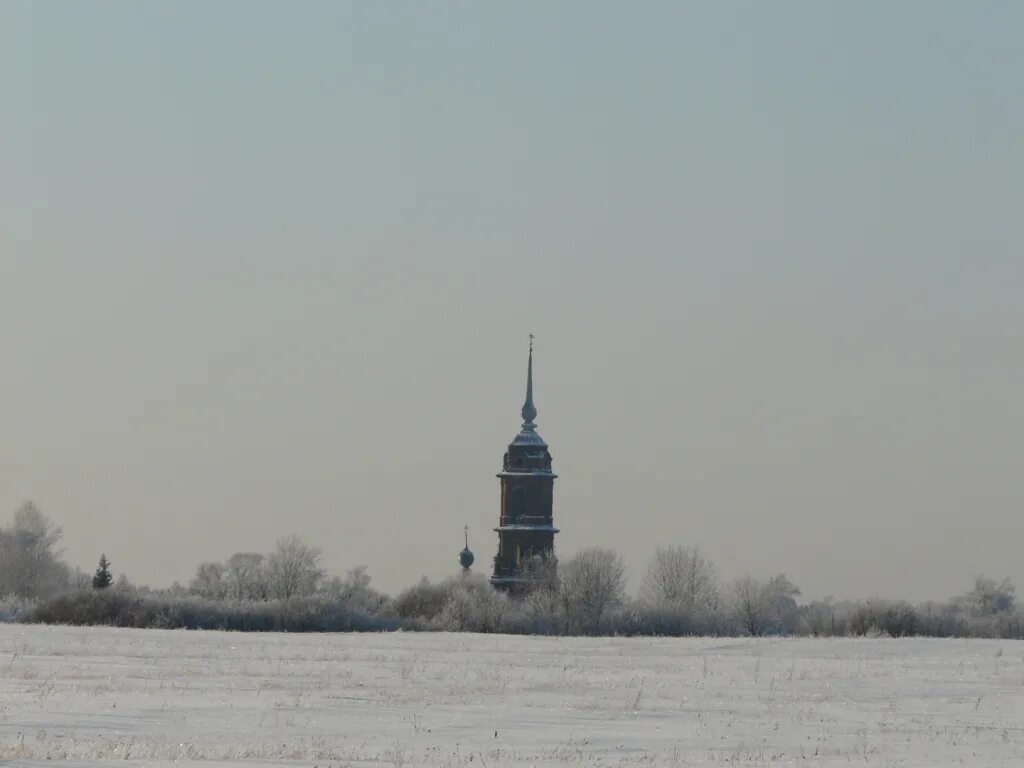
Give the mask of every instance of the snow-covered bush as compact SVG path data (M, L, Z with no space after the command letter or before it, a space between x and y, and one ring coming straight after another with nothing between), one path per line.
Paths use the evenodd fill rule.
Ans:
M432 623L435 628L446 631L491 632L507 631L513 625L518 605L505 594L494 589L484 576L477 575L468 575L457 579L448 593L443 607Z
M84 625L106 625L127 627L205 629L252 631L377 631L398 629L399 621L367 616L323 595L282 600L254 601L212 600L196 596L148 594L133 591L127 593L111 590L68 593L39 604L28 618L45 623Z
M450 581L435 584L431 582L425 576L415 585L407 588L398 594L394 602L394 610L401 619L416 619L428 622L432 621L438 617L444 608L450 596L454 583Z
M10 595L0 599L0 623L17 623L29 620L35 607L35 601L28 599Z
M369 615L380 615L392 613L389 597L379 592L371 586L371 578L365 565L359 565L349 570L343 578L335 576L326 583L323 591L335 601L340 604L344 605L351 610Z

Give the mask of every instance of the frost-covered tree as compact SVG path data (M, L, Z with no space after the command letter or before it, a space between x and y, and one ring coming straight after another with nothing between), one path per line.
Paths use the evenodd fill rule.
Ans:
M772 630L777 633L786 634L793 634L798 630L799 624L800 610L795 598L801 594L800 589L783 574L778 574L769 580L765 586L766 593L765 598L771 613Z
M10 594L25 598L47 597L67 587L70 577L70 571L62 561L57 545L62 535L62 530L43 514L33 502L29 501L17 507L11 527L0 529L0 596Z
M797 631L799 622L799 608L794 600L801 592L784 574L778 574L767 582L760 582L747 575L734 581L729 591L729 606L733 619L742 630L752 635L759 635L771 632L789 634Z
M657 607L680 611L689 614L697 612L708 612L714 610L718 601L718 581L715 566L698 548L678 546L658 549L648 567L642 589L642 596L646 602Z
M70 573L69 580L69 587L75 590L83 590L90 587L92 577L90 573L80 567L76 566Z
M507 595L494 589L484 576L477 574L470 574L459 578L452 586L444 606L434 621L436 627L445 631L499 632L512 609Z
M811 602L806 608L804 612L803 622L807 632L814 637L836 635L839 627L836 617L836 608L833 596L827 596L821 600Z
M106 553L102 553L99 560L97 568L92 579L92 587L97 590L102 590L107 588L113 583L113 578L110 569L110 563L105 554Z
M322 551L317 548L306 544L294 534L277 540L275 551L267 558L267 572L270 597L285 599L312 594L316 590L324 576L324 571L318 566Z
M740 629L752 635L760 635L766 630L771 619L771 606L767 598L767 592L764 585L748 575L735 580L730 588L728 597L730 610L733 617Z
M223 576L228 596L240 600L262 600L267 598L268 594L267 577L264 554L250 552L240 552L231 556L226 563L226 570Z
M521 567L521 574L526 585L525 589L529 592L544 591L556 593L559 588L558 565L557 557L552 553L545 553L532 555L524 560Z
M612 550L598 546L582 550L561 563L559 567L559 599L567 631L572 634L594 630L608 610L622 602L625 591L625 567L619 555Z
M552 633L558 630L560 623L559 583L557 558L552 552L545 555L535 555L527 559L522 565L522 575L528 585L518 601L517 607L532 631L547 633Z
M373 615L379 612L388 599L371 586L371 578L365 565L358 565L348 571L344 577L333 577L328 583L325 590L329 595L340 602L348 608L369 615Z
M424 575L418 583L401 591L395 599L394 605L397 615L404 619L432 619L439 615L444 608L450 595L453 584L450 582L432 583Z
M1000 583L980 575L976 578L974 589L964 597L964 601L973 615L980 616L991 616L1012 611L1015 604L1015 587L1009 578L1004 578Z
M197 569L196 574L189 586L189 591L202 597L213 599L223 599L227 593L227 586L224 579L225 567L219 562L206 562L200 564Z

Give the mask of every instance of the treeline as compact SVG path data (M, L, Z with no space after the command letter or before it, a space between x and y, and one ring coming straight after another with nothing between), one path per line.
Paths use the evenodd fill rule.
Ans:
M1016 603L1013 583L978 577L970 591L944 602L914 605L904 601L797 602L801 592L783 573L763 581L747 576L723 584L713 563L694 547L659 548L648 565L638 595L627 595L624 561L612 550L592 547L556 563L554 558L530 560L525 569L529 586L514 596L493 589L482 574L459 574L437 583L425 579L392 597L376 590L362 565L341 576L329 576L321 566L321 551L293 536L280 539L270 553L237 552L222 562L201 563L191 583L158 590L133 585L122 575L113 582L105 554L94 575L66 566L57 547L62 532L32 504L18 508L10 527L0 528L0 620L87 625L261 631L389 631L395 629L543 634L680 635L863 635L1024 638L1024 618Z

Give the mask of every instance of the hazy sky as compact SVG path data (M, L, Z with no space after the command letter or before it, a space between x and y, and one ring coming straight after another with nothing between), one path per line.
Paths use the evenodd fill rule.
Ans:
M536 333L536 420L554 455L559 553L601 543L623 553L634 589L653 549L671 543L702 545L727 577L785 572L809 595L943 597L966 590L977 572L1024 582L1024 301L1024 3L310 3L4 3L0 20L0 520L29 498L64 527L68 561L92 569L101 550L134 581L159 585L190 578L198 562L270 546L292 531L322 547L332 572L365 562L382 589L455 572L465 523L483 572L496 549L499 462L520 421L528 332Z

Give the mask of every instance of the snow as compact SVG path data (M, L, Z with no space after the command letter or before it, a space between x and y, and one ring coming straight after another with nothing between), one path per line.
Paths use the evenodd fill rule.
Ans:
M765 766L1024 766L1024 643L1011 641L910 639L692 639L546 638L449 634L257 634L0 625L0 765L26 766L104 764L173 765L428 766Z

